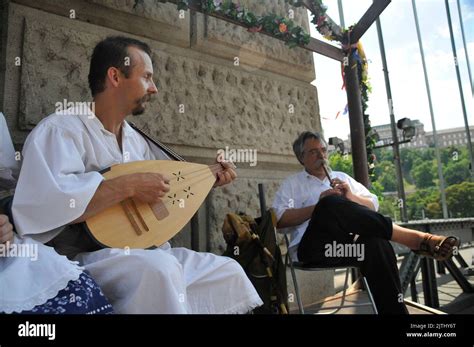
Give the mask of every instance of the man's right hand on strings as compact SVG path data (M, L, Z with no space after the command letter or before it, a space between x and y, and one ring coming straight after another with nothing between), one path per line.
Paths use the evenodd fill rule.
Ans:
M164 175L157 173L137 173L131 174L128 178L130 181L130 186L132 190L132 196L137 199L147 203L156 203L160 198L164 197L166 193L170 191L170 179Z
M11 223L9 221L7 216L5 215L0 215L0 244L3 244L13 239L13 227Z

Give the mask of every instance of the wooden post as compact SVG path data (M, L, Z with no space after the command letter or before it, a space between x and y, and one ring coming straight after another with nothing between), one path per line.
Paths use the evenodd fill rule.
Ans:
M392 0L373 0L373 4L370 7L359 20L352 30L351 37L351 45L359 41L365 33L372 25L375 21L390 3Z
M349 114L351 141L353 164L355 179L366 187L369 187L368 163L366 149L366 142L364 125L361 98L357 70L357 61L350 55L348 63L344 68L345 74L345 80Z

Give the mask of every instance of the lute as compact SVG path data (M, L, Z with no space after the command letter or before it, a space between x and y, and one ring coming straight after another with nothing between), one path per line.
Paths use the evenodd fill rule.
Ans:
M129 123L134 129L153 143L175 160L156 160L138 161L115 165L101 172L105 179L109 179L132 173L160 173L170 177L170 190L159 202L152 205L132 198L127 199L113 206L86 220L86 225L93 239L104 247L119 248L149 248L162 245L178 233L189 221L199 208L210 191L216 181L216 173L223 170L222 164L207 165L185 162L183 158L162 143L153 139L136 127L133 123Z

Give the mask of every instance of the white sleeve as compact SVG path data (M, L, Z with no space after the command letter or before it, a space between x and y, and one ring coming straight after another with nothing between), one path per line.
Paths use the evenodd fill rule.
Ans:
M48 236L34 237L42 242L46 242L60 232L56 229L65 225L81 216L85 211L90 201L104 178L97 171L86 172L82 157L85 152L80 141L80 134L75 134L67 130L47 125L38 125L28 137L23 150L23 164L13 202L12 211L17 231L22 235L36 235L51 231Z
M280 187L277 192L274 199L272 207L276 214L277 220L278 222L286 210L290 208L294 208L294 201L292 200L294 195L292 191L290 182L287 180L285 180Z
M379 204L378 199L376 195L371 193L366 187L348 175L345 175L348 182L351 188L352 193L353 193L357 195L371 199L373 203L376 212L379 208Z
M5 169L0 173L0 177L7 179L13 179L13 177L17 177L19 169L19 162L15 158L15 152L8 128L4 115L0 111L0 168Z

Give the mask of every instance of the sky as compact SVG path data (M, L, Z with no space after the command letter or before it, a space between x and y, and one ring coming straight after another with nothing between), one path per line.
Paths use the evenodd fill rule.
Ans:
M425 126L425 131L432 131L431 119L411 0L393 0L380 17L383 34L393 100L395 120L406 117L420 120ZM464 121L450 38L445 4L445 0L416 0L416 4L425 56L437 130L459 127L464 127ZM318 89L322 127L326 138L337 136L346 140L350 132L348 114L336 116L339 111L343 111L347 103L345 90L341 90L342 82L340 63L318 54L314 54L316 80L312 82ZM373 91L369 96L368 112L372 125L389 124L390 118L386 90L375 22L361 39L369 64L369 76ZM467 67L456 0L449 0L450 9L469 126L474 126L474 105ZM460 0L465 35L472 75L474 72L474 0ZM342 0L346 27L356 23L371 4L373 0ZM339 24L339 16L337 0L325 0L324 4L328 7L328 15ZM311 36L325 41L317 32L311 23Z

